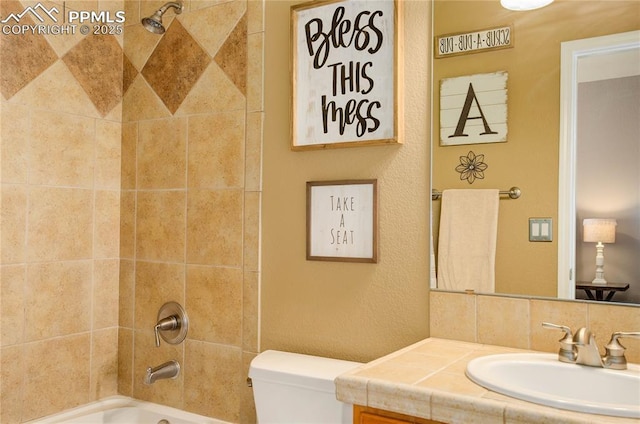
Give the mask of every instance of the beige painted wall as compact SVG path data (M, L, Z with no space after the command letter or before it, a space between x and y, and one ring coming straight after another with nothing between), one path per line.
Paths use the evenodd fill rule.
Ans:
M261 321L261 350L272 349L288 350L347 359L367 361L428 336L428 281L429 135L429 108L430 2L421 1L404 2L405 76L401 86L405 96L404 144L395 146L360 147L325 151L292 152L290 148L290 51L289 30L290 6L300 2L266 1L265 71L265 116L263 186ZM379 206L379 260L377 264L362 264L309 261L305 260L305 182L318 180L361 179L378 178Z
M519 200L501 200L496 259L496 291L502 293L557 296L557 241L532 243L528 241L528 217L553 217L554 234L557 234L560 59L560 42L638 29L640 25L640 4L636 1L622 1L618 2L557 0L547 8L529 12L511 12L501 8L499 2L477 1L436 1L434 33L438 35L496 27L511 23L514 30L514 48L434 60L434 86L443 78L501 71L508 71L508 141L504 143L441 147L435 142L433 153L433 184L436 189L467 188L498 188L503 190L519 185L523 194ZM459 157L467 154L470 150L477 154L484 154L488 167L483 180L477 180L471 185L461 180L455 168L459 163ZM438 141L439 101L437 94L434 100L434 139ZM438 228L439 202L434 202L434 229Z

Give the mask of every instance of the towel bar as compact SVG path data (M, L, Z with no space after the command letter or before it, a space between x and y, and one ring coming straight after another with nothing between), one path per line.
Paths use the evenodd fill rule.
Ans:
M500 196L507 196L511 199L517 199L521 196L521 192L520 188L516 187L511 187L509 190L499 191ZM432 200L438 200L441 198L442 192L434 189L432 191Z

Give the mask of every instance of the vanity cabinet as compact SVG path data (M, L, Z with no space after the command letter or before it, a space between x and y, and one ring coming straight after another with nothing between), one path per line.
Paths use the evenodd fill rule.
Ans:
M364 406L356 405L355 404L353 412L353 424L446 424L441 422L401 414Z

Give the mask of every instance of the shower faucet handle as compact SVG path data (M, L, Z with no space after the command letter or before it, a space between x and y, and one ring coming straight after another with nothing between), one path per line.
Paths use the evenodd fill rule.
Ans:
M155 343L156 347L160 347L160 337L161 339L160 332L163 331L169 331L177 329L180 326L179 319L175 314L170 316L162 319L156 324L154 328L155 336Z
M170 344L179 344L185 339L188 331L189 320L185 310L181 305L175 302L166 302L160 309L158 313L157 322L154 328L155 338L155 346L159 347L161 338L166 342Z

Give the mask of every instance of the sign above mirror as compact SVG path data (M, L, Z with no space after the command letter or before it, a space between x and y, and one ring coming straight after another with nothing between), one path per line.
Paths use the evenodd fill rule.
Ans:
M483 52L513 47L513 30L511 25L472 32L449 34L435 37L434 53L436 58L440 58L464 54Z

